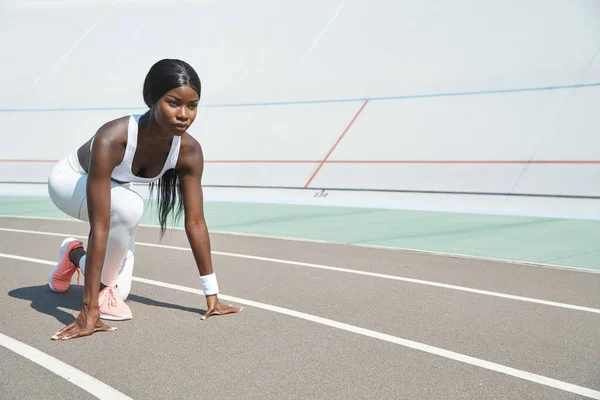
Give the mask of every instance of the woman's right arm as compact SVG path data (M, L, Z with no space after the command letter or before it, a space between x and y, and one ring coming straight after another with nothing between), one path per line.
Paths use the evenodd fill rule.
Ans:
M91 230L86 255L83 306L79 315L75 321L53 336L53 339L65 340L90 335L97 331L109 331L113 329L103 324L99 317L98 300L101 273L105 256L107 241L110 227L111 181L111 175L113 170L123 159L125 147L117 123L107 125L100 129L94 140L93 150L90 156L86 190L88 211Z

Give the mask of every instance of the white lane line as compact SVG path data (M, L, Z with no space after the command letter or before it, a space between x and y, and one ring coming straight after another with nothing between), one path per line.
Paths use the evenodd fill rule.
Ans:
M29 360L41 366L98 398L110 400L115 399L127 399L131 400L131 398L91 376L49 355L28 345L14 339L1 333L0 334L0 345Z
M37 220L60 221L72 222L77 223L83 223L83 221L75 219L71 217L68 218L64 217L62 218L58 217L28 216L12 215L0 214L0 218L12 218L16 219Z
M227 295L219 294L221 299L290 316L364 336L392 343L467 364L493 371L565 391L600 400L600 391L595 390L536 374L455 352L441 348L363 328L329 319L285 308ZM151 285L197 294L203 296L203 292L197 289L133 276L134 281Z
M219 293L219 297L224 300L282 314L372 338L396 344L405 347L435 355L445 358L507 375L564 391L600 400L600 392L592 389L521 370L437 347L371 330L289 309L245 299ZM203 295L202 290L138 277L132 277L134 281L160 287L196 294ZM54 262L45 260L0 253L1 257L54 266Z
M573 272L600 274L600 270L587 268L575 267L538 262L526 261L493 257L478 256L467 254L399 247L370 244L353 243L349 243L331 240L323 240L280 236L261 234L224 231L209 229L210 234L215 234L246 237L288 241L304 243L315 243L329 245L340 245L357 248L376 249L400 252L407 252L437 256L458 258L483 261L499 262L519 266L542 268ZM72 218L46 217L22 216L0 214L0 218L7 218L60 221L64 221L78 223L83 223L83 221ZM140 224L139 227L152 228L158 228L158 225L146 224ZM169 229L181 231L185 228L175 227L170 227Z
M288 265L320 269L386 279L447 289L519 301L591 313L600 314L600 309L570 304L502 293L436 282L370 272L331 266L292 261L272 258L225 252L213 251L211 253L215 255L269 262ZM23 230L4 228L0 228L0 231L45 235L52 236L82 238L86 239L86 236L62 233L46 232ZM136 245L150 247L182 251L191 251L191 248L140 242L136 242Z

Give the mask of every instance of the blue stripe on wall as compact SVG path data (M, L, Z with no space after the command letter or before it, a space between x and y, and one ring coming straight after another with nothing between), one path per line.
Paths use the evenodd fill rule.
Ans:
M600 82L596 83L569 85L525 88L481 91L459 92L440 93L409 95L363 98L328 99L290 101L270 102L248 103L212 104L200 104L199 107L210 108L242 107L273 106L330 103L363 102L367 100L370 102L377 101L386 101L442 97L451 97L481 95L502 94L558 90L583 88L590 87L600 87ZM138 107L93 107L71 108L28 108L0 109L0 112L64 112L87 111L142 111L148 108L144 106Z

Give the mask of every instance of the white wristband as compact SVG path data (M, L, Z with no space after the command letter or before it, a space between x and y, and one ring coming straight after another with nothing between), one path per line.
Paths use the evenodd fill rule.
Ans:
M202 276L200 276L200 280L203 292L205 296L217 294L219 292L218 285L215 273L211 273L213 274Z

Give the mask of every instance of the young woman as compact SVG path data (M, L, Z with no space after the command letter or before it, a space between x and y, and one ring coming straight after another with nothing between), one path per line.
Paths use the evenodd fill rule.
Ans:
M55 334L52 338L64 340L90 335L97 331L112 331L100 319L123 320L133 318L130 309L123 301L128 296L131 285L134 260L135 233L143 213L144 201L132 188L132 182L150 183L151 191L157 189L161 237L164 233L168 217L172 212L177 217L184 213L185 229L200 275L200 282L207 301L207 310L201 318L238 312L243 309L221 304L217 297L218 289L217 281L212 267L209 236L203 213L203 197L201 183L204 161L201 145L185 131L195 120L201 89L200 80L191 66L182 60L164 59L152 66L145 79L143 90L144 101L150 109L145 114L128 116L108 122L86 143L57 164L51 172L48 182L49 194L55 205L68 215L91 223L87 253L83 247L83 243L72 238L65 239L60 247L59 259L48 280L51 290L61 293L67 290L75 272L83 271L85 276L83 306L76 320Z

